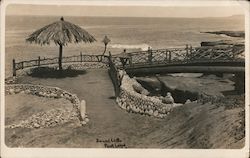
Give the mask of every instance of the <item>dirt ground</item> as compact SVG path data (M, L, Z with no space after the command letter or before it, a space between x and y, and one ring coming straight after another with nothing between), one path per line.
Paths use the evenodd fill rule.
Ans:
M6 105L5 110L6 114L5 124L8 125L15 123L15 124L19 122L20 120L24 120L31 116L31 115L36 113L43 112L56 108L71 108L72 104L67 100L62 98L59 99L45 98L32 95L22 94L18 94L14 95L7 95L5 98Z
M23 128L9 129L5 129L5 141L7 146L12 147L75 147L88 148L117 147L121 148L125 147L130 148L243 148L245 139L244 134L244 96L228 96L225 102L213 105L209 103L205 104L192 103L177 108L164 119L158 119L151 117L132 113L128 113L117 106L114 99L114 93L113 86L106 70L100 69L87 70L85 74L74 77L67 77L59 79L51 78L44 78L24 77L19 80L20 83L26 83L39 84L59 87L77 95L81 99L86 100L87 106L87 112L91 122L84 126L76 126L70 122L55 127L40 129L27 129ZM10 101L14 96L7 96L6 111L13 106L16 111L16 113L21 111ZM29 96L26 100L17 102L29 106L33 104ZM214 84L210 84L209 87L217 87L218 83ZM37 106L42 106L46 103L38 102ZM15 114L5 116L10 118ZM224 85L225 89L228 90L228 86ZM231 86L229 83L229 90Z

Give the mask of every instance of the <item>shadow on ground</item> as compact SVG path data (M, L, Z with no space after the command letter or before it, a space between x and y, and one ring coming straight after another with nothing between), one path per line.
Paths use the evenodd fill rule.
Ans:
M236 95L240 94L240 92L236 90L229 90L225 91L222 91L222 94L225 96Z
M86 70L80 70L68 69L58 70L54 68L46 67L39 67L32 69L30 74L29 75L29 76L39 78L59 78L74 77L78 77L76 76L81 75L86 74Z
M225 96L236 95L240 95L243 93L237 90L229 90L228 91L224 91L220 92ZM245 92L244 93L245 95Z

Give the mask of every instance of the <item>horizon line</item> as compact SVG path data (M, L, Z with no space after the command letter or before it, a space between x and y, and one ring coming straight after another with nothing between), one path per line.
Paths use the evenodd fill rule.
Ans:
M244 14L236 14L228 16L214 16L198 17L193 17L189 16L191 17L181 16L101 16L103 15L97 16L93 16L89 15L91 16L79 15L62 15L64 16L58 15L44 15L40 14L39 16L39 14L35 15L21 14L7 14L4 16L32 16L49 17L91 17L96 18L94 17L99 18L191 18L195 19L208 18L228 18L233 17L240 16L244 17L246 15Z

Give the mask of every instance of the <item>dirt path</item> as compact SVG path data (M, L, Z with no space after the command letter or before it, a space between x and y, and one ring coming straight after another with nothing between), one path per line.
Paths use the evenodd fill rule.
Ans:
M93 69L91 70L87 70L87 73L73 78L68 77L59 79L46 78L46 79L27 77L22 78L19 82L24 83L40 84L59 87L77 95L81 99L87 100L87 112L91 121L85 126L72 126L70 123L57 126L57 127L42 129L6 129L6 145L16 147L16 146L33 147L79 147L83 148L94 147L105 147L105 143L102 142L97 142L97 138L101 141L106 141L112 139L116 139L117 142L106 143L111 146L113 145L117 145L121 147L138 148L181 148L198 147L205 148L208 146L201 146L199 142L206 144L207 138L199 137L206 133L205 127L211 126L216 122L219 126L220 115L209 115L209 117L198 117L211 112L211 108L216 112L221 111L221 108L215 108L211 105L186 105L186 107L175 111L169 115L166 119L160 119L126 112L118 107L114 99L114 92L112 83L108 75L107 69ZM226 135L224 140L217 140L225 144L229 137ZM236 121L231 119L226 119L228 125ZM198 135L195 141L189 137L193 135ZM224 111L224 117L231 118L231 116ZM209 148L219 147L215 144L210 144ZM194 124L199 125L194 128ZM222 127L225 122L222 122ZM235 116L238 117L236 112ZM209 119L209 122L205 121Z
M96 139L103 140L114 139L118 138L122 140L121 144L125 143L129 147L133 146L138 143L138 139L143 139L139 137L136 137L138 133L140 135L148 131L146 129L152 128L156 125L158 125L163 121L150 117L144 116L128 113L121 109L117 106L114 97L114 92L112 83L108 75L107 70L101 69L96 69L92 70L88 70L86 74L71 78L68 77L60 79L55 79L49 78L43 79L39 78L25 77L21 79L21 83L26 83L39 84L51 86L55 86L69 91L76 94L80 99L84 99L87 103L87 111L90 121L87 126L83 127L77 127L68 132L67 137L65 134L63 139L67 139L67 143L72 144L69 146L92 147L103 147L105 143L96 142ZM151 140L147 140L150 142L152 143ZM65 127L59 127L62 128L67 128Z

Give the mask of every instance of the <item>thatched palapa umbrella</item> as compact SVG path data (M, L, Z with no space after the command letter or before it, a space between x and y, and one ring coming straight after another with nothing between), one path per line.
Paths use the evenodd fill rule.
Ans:
M60 46L59 47L59 58L58 62L59 66L59 70L62 70L62 58L63 46L65 46L69 43L78 43L80 42L91 43L97 40L96 39L86 31L80 27L76 25L66 21L65 22L63 17L61 17L61 19L38 30L31 34L31 35L25 40L31 43L33 42L37 44L44 45L49 45L52 40L55 44Z

